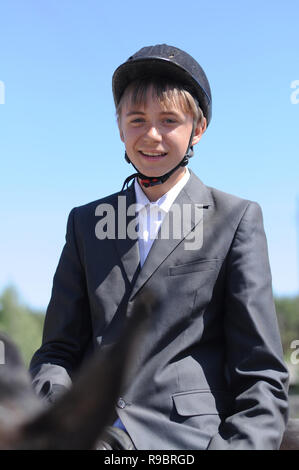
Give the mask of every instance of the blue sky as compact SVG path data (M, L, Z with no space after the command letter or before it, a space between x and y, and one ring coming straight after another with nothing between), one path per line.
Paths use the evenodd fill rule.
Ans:
M242 0L180 2L176 0L109 2L98 0L7 0L0 3L0 83L5 89L5 103L0 105L0 155L1 163L0 196L0 291L10 284L14 284L27 304L35 308L45 308L50 296L53 277L64 241L67 216L72 208L118 190L131 170L123 158L123 144L119 139L111 90L111 77L116 67L143 46L161 43L171 44L187 51L196 58L206 71L213 92L213 118L206 134L198 145L190 166L206 184L257 202L262 206L268 243L274 291L277 295L294 295L299 290L296 224L296 196L299 200L299 169L298 146L299 104L292 103L291 96L299 98L291 84L299 78L298 24L299 0Z

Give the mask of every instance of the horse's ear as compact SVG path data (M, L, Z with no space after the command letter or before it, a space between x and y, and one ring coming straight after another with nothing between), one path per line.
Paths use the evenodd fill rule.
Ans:
M41 412L42 408L42 404L33 391L31 383L31 378L24 364L18 349L8 336L4 333L0 331L0 448L14 448L18 433L21 425Z
M12 341L7 334L2 331L0 331L0 365L14 366L19 366L24 367L24 364L18 349Z
M1 410L3 410L5 404L13 403L16 404L20 403L21 397L24 401L23 406L28 415L32 406L28 407L30 402L35 409L39 401L33 392L30 375L27 370L18 349L11 339L4 333L0 332L0 380L0 400Z

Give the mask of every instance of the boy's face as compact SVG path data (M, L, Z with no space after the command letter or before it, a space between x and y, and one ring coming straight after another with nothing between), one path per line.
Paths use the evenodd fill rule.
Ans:
M187 151L188 145L192 131L193 121L193 116L185 112L174 104L169 104L166 109L158 100L153 97L151 87L147 91L146 99L144 104L132 104L130 99L125 99L122 107L119 122L120 136L125 145L127 153L131 161L141 173L150 176L159 176L168 172L176 166L182 159ZM192 143L193 146L199 141L204 131L199 125L195 130L194 137ZM184 173L185 168L181 168Z

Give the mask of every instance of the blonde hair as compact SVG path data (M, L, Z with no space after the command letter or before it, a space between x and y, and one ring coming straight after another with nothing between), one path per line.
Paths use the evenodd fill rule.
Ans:
M152 98L157 99L159 103L165 110L169 109L170 105L175 105L176 108L192 115L195 124L199 123L203 127L205 121L203 113L197 101L189 91L180 83L159 77L157 78L139 79L131 82L125 90L120 100L116 109L116 115L119 124L123 103L130 99L131 105L143 105L146 103L147 93L150 87L152 87Z

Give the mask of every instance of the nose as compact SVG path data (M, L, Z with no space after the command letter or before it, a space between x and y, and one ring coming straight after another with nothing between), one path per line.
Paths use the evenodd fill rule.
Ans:
M150 125L147 129L144 136L145 139L157 141L161 141L162 137L161 133L157 125Z

